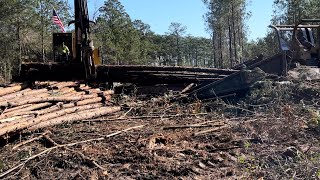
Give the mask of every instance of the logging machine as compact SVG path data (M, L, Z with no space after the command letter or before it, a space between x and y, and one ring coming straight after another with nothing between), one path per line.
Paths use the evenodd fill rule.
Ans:
M76 30L72 33L53 33L53 47L54 61L60 63L69 63L77 65L81 64L83 72L87 80L96 78L96 70L95 66L101 64L101 60L98 48L94 48L92 39L90 37L91 30L89 25L95 22L90 21L89 18L87 3L87 0L74 0L75 18L74 20L68 23L68 25L74 24ZM59 50L63 45L67 46L70 52L70 54L65 57L60 54Z
M287 57L288 66L295 66L299 64L309 66L314 66L318 67L320 58L320 19L302 19L300 22L294 25L270 25L271 28L275 29L276 33L277 33L280 50L284 53L287 54L286 59Z
M254 83L265 79L267 75L265 73L278 75L281 76L287 76L288 70L301 65L310 69L314 68L318 69L320 57L320 19L302 19L300 22L293 25L270 25L277 33L280 50L278 54L264 59L263 57L247 61L239 66L233 68L241 71L232 74L221 80L215 81L209 84L201 85L195 89L193 89L189 96L194 96L198 99L204 99L212 97L222 96L227 97L232 96L235 94L241 94L249 89Z

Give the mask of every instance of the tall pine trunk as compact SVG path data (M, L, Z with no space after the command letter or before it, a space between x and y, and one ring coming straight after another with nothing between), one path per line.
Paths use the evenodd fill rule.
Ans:
M232 32L231 27L231 23L230 16L228 16L228 29L229 39L228 37L229 41L228 40L229 44L229 53L230 67L234 66L233 65L233 60L232 51L233 53L232 48L232 35L231 30Z
M231 6L232 20L233 37L233 41L234 55L234 61L237 61L238 57L237 51L236 40L236 36L237 34L235 26L235 21L236 21L235 17L235 13L234 0L232 0ZM231 66L232 68L234 64L233 64L234 62L232 61Z

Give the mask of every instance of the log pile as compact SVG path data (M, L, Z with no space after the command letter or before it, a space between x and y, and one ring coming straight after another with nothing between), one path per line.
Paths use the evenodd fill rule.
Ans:
M120 106L111 106L110 100L113 93L113 91L104 91L99 89L95 89L75 82L50 82L46 83L42 82L38 82L31 88L21 84L14 84L9 87L1 88L0 93L0 136L13 134L17 132L38 130L39 129L64 123L68 123L76 121L96 118L120 111Z
M228 69L207 68L193 67L165 66L128 65L99 65L96 67L97 71L97 76L95 81L104 82L113 81L111 82L129 83L133 83L141 85L168 84L204 83L212 82L223 78L240 70ZM30 80L37 81L61 81L82 80L86 78L82 76L86 73L82 73L84 70L79 63L59 63L55 62L47 63L42 63L39 62L35 63L23 63L21 66L21 75L15 79L18 81Z
M172 84L195 83L203 83L216 81L226 77L233 73L238 72L238 70L226 69L209 68L191 67L167 66L148 66L126 65L101 65L97 67L97 77L98 81L106 81L111 80L114 82L122 82L144 84Z

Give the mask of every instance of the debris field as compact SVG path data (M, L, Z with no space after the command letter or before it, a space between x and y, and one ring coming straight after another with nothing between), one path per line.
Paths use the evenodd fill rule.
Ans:
M171 99L180 92L168 92L164 95L152 96L129 94L115 94L111 91L75 82L37 82L31 85L15 84L0 89L1 119L0 178L11 179L260 179L320 179L320 135L318 106L320 82L314 81L288 83L268 81L257 84L245 97L235 102L227 99L219 99L211 101L178 102Z

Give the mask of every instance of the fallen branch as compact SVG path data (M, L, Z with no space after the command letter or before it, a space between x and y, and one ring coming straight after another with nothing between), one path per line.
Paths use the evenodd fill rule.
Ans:
M213 127L213 125L185 125L181 126L171 126L161 128L164 130L169 130L180 129L195 128L202 128L209 127Z
M207 127L222 126L226 124L224 123L222 123L218 122L220 123L210 124L206 124L210 122L203 122L205 123L195 124L186 125L178 126L169 126L161 128L164 130L179 129L194 128L203 128Z
M85 122L93 122L110 121L124 120L131 119L149 119L166 118L182 117L185 116L200 116L209 115L206 113L199 113L197 114L184 114L168 115L163 115L147 116L143 116L129 117L131 116L124 117L122 116L118 118L108 119L98 119L86 120L82 120Z
M53 150L60 148L67 147L71 147L77 145L91 142L102 141L106 139L117 135L131 130L141 128L145 126L143 125L139 125L141 126L136 126L132 127L119 131L110 134L100 138L95 139L91 139L68 144L58 145L47 149L39 153L28 158L18 165L8 170L1 174L0 173L0 178L3 178L12 172L21 167L22 167L28 162L32 160L50 152Z
M129 112L130 113L132 111L133 107L131 107L125 114L120 117L121 118L125 118Z
M226 128L230 126L226 125L224 126L218 127L207 130L202 131L194 133L193 135L196 136L202 135L208 133L221 130Z
M78 151L73 150L67 147L61 147L69 151L79 155L81 158L90 163L90 164L95 166L104 172L106 172L106 169L104 168L100 165L94 160L86 156L82 153ZM46 135L43 136L43 137L55 146L58 146L61 145L57 143L48 136Z
M181 91L181 94L183 94L187 92L196 85L194 84L196 83L192 83L190 84Z
M49 133L51 132L47 131L45 132L39 136L28 140L20 143L16 145L11 149L14 150L22 146L30 143L34 141L39 140L45 136Z

